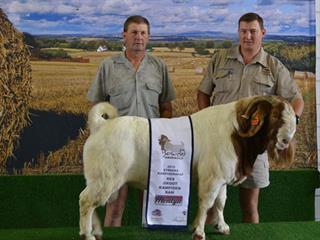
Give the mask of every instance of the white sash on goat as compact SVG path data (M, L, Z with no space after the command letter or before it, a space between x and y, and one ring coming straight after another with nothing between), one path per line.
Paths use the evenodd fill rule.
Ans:
M186 227L188 223L188 215L191 185L193 149L193 139L192 124L190 116L170 119L149 119L150 140L149 174L145 216L147 226L152 228L161 227Z

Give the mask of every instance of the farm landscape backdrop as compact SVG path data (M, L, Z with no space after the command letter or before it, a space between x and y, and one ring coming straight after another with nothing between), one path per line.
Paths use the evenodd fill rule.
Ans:
M86 116L90 106L86 99L86 93L102 59L122 51L121 34L123 21L128 15L141 14L147 17L151 23L151 41L148 47L150 53L160 57L166 62L177 93L177 99L173 102L174 116L188 115L197 111L196 95L198 86L203 76L207 63L215 49L228 48L237 43L237 20L244 13L252 11L259 13L264 19L267 32L264 42L264 49L279 58L289 69L300 88L305 101L305 109L296 135L297 147L295 161L284 166L277 166L271 162L272 168L315 168L317 156L316 127L315 48L315 1L258 1L254 0L242 1L205 1L163 0L160 7L155 1L125 1L120 4L115 0L107 1L99 0L92 2L73 0L60 0L54 4L50 1L43 1L39 4L33 0L18 0L9 2L0 0L0 5L13 23L24 35L24 40L31 53L32 83L31 98L29 102L29 122L20 135L12 157L5 159L7 165L0 168L0 174L76 173L82 171L82 146L89 133L86 126Z
M91 82L95 76L98 67L103 58L119 53L119 51L107 51L99 52L92 50L50 47L39 50L45 52L51 51L51 55L45 59L41 58L35 58L31 61L32 71L32 84L31 117L33 121L22 136L20 147L16 151L17 159L9 159L8 170L11 174L21 173L25 174L48 173L76 173L82 171L82 146L88 134L86 126L86 115L91 106L86 99L86 93ZM214 42L210 40L199 40L191 42L174 42L156 41L149 46L150 53L160 57L166 62L177 93L177 99L173 102L174 116L188 115L197 111L196 95L199 84L202 78L208 61L215 48L209 48L214 46L218 48L232 46L232 41L222 41ZM295 161L287 166L280 166L287 168L316 167L316 144L315 77L312 71L315 51L314 43L267 41L264 49L278 54L291 70L293 76L299 85L305 100L305 109L296 135L297 143L297 151ZM97 40L96 38L86 39L79 38L78 42L88 45L90 41L94 45L108 44L108 41ZM65 57L57 58L57 52L63 52ZM39 127L32 127L35 123ZM57 46L57 42L51 45Z

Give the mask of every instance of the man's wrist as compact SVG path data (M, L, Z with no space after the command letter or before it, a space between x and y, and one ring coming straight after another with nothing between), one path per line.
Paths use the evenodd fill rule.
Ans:
M172 116L172 111L166 110L162 110L164 111L160 112L160 117L163 118L171 118Z

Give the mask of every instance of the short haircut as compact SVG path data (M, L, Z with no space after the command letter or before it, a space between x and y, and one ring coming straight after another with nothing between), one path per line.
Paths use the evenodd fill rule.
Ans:
M150 26L149 22L145 17L138 15L132 15L134 16L129 16L126 20L124 24L123 32L127 32L128 28L131 23L144 24L146 24L148 28L148 32L150 35Z
M240 26L240 22L251 22L257 20L259 24L261 29L264 29L264 23L262 17L261 18L258 14L251 12L249 13L247 13L241 16L238 22L238 29Z

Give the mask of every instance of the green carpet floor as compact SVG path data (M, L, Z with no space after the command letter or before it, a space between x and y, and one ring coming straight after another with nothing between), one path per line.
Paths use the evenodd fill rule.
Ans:
M77 227L79 219L79 204L78 206L79 193L83 190L85 183L83 175L38 175L36 176L0 176L0 198L1 202L0 211L0 229L13 228L17 229L38 228L56 228ZM259 204L260 222L273 222L314 221L314 198L315 190L320 184L318 172L314 169L305 169L303 170L271 171L270 174L271 183L269 187L262 190ZM141 209L139 199L139 191L130 187L123 222L124 226L141 225ZM228 197L224 213L226 221L230 223L241 223L241 213L239 205L238 192L239 188L235 187L228 187ZM197 190L194 186L191 202L190 223L194 219L197 209ZM105 208L99 208L101 219L104 217Z
M230 224L231 230L231 234L227 236L219 235L213 232L213 228L209 225L206 230L207 234L207 240L320 240L320 222L309 222L282 222L272 223L250 224ZM152 230L144 229L138 226L126 226L128 227L114 228L104 228L104 239L107 240L191 240L191 231L178 231ZM79 239L78 234L78 228L37 228L35 229L0 229L0 240L74 240Z

